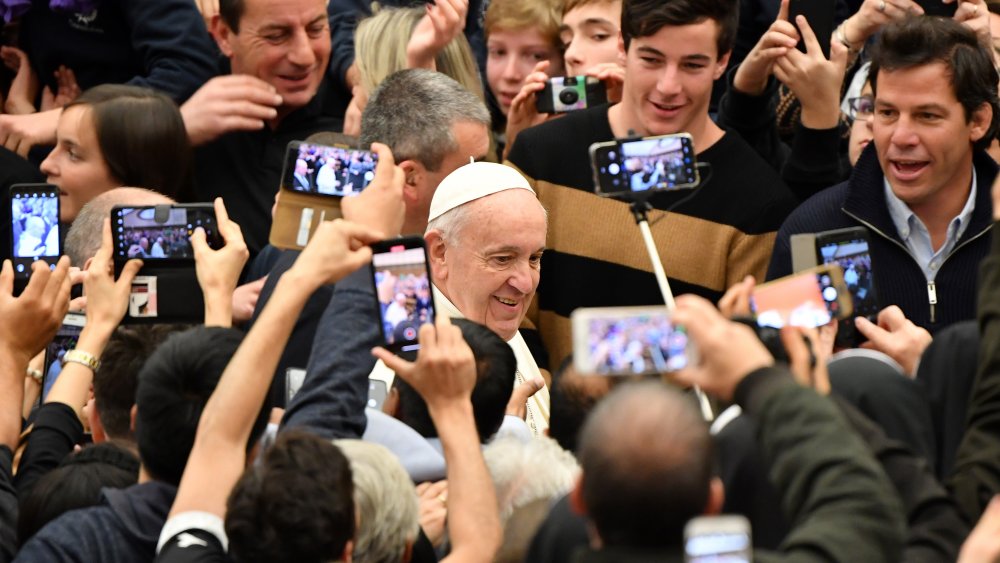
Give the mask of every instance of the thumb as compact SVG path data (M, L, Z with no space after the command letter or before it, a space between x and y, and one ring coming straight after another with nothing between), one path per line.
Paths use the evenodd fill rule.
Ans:
M123 268L120 276L115 285L123 285L130 286L135 277L143 265L143 261L138 259L132 259L127 262Z
M2 270L0 273L0 292L6 295L9 295L13 293L13 287L14 275L12 262L8 259L3 261Z
M535 377L525 381L514 389L511 398L513 401L516 397L520 402L525 402L544 387L545 383L543 379L539 377Z
M206 233L202 227L197 227L192 235L191 234L190 240L192 248L196 256L200 256L210 252L210 249L207 243Z
M874 348L881 349L889 337L889 332L877 325L869 321L867 318L859 316L855 318L855 325L857 329L864 337L870 341Z
M409 378L416 365L409 361L403 359L380 346L371 349L371 354L381 361L398 376L409 382Z

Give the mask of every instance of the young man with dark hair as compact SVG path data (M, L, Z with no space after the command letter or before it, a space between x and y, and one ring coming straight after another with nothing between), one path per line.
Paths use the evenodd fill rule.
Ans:
M692 134L697 160L713 165L702 173L702 185L695 191L665 192L652 197L648 219L674 293L694 293L717 300L728 287L749 274L762 275L772 247L774 232L794 206L794 200L777 175L738 135L728 133L711 121L708 111L713 81L724 73L735 36L738 5L737 0L625 0L622 9L622 36L618 45L626 66L621 103L579 111L520 133L511 151L508 162L527 176L551 215L544 263L545 279L539 288L537 325L554 366L572 350L568 316L578 306L646 305L662 300L648 255L626 200L595 197L589 157L590 144L624 138L683 133Z
M876 106L872 120L874 140L861 155L849 180L812 197L790 216L779 233L768 275L769 279L791 273L790 237L794 234L860 226L871 230L871 254L876 286L882 303L898 305L909 320L932 333L955 322L975 318L975 282L979 263L989 250L992 207L989 188L997 174L997 165L983 149L996 137L998 118L997 75L990 52L972 29L948 18L911 18L885 26L877 41L870 73ZM861 317L856 320L859 331L869 337L880 329Z

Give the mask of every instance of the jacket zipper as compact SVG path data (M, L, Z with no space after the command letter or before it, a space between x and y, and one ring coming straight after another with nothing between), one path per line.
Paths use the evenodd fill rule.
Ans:
M877 234L888 240L901 248L916 263L916 259L905 245L887 235L882 231L868 222L847 211L842 208L841 210L846 214L867 227ZM936 283L928 280L927 285L930 323L936 323L936 312L937 298ZM992 224L972 237L957 245L942 259L939 271L943 268L946 261L960 249L974 241L990 231ZM923 268L917 263L922 272Z

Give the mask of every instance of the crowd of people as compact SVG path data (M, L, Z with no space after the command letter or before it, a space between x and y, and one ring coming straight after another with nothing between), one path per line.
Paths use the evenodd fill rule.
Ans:
M111 562L571 562L681 561L694 556L751 561L1000 562L1000 98L1000 4L993 0L830 0L833 33L818 35L790 0L441 0L425 3L342 0L0 0L5 27L0 48L0 177L11 214L0 244L7 258L46 257L34 263L4 261L0 276L0 562ZM776 296L810 325L768 329L756 284L790 275L802 259L839 262L849 297L809 282L814 303L785 289ZM289 249L270 244L273 211L281 187L343 198L315 226L308 199L296 198L308 244ZM117 224L113 209L193 202L213 205L211 223ZM654 149L618 156L632 194L600 194L592 147L642 140ZM555 114L538 111L564 77L599 81L609 102ZM717 555L704 552L722 513L748 522ZM609 307L614 321L574 335L574 311ZM418 253L419 260L381 262L380 242L403 236L388 247ZM666 317L626 319L632 306L656 307ZM45 182L59 200L17 196ZM798 234L841 246L804 248ZM831 231L864 234L851 240L830 239ZM143 261L178 258L146 270ZM692 189L660 190L682 180Z

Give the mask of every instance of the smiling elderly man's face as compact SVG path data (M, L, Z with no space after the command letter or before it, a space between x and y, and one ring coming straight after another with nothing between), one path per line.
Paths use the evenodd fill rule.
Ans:
M437 286L468 319L485 325L506 340L513 338L524 317L533 298L540 279L540 262L546 239L546 214L533 192L522 189L513 189L496 193L468 203L467 215L452 239L453 245L443 241L438 246L430 239L433 274Z

